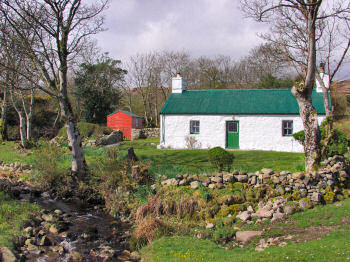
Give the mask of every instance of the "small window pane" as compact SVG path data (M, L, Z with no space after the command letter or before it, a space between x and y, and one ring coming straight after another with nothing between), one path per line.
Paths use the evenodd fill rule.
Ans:
M228 122L228 132L232 132L237 133L238 131L238 122L234 121L236 122Z
M199 134L200 130L200 121L192 120L190 122L190 134Z
M282 136L288 136L293 134L293 121L291 120L283 120L282 123Z

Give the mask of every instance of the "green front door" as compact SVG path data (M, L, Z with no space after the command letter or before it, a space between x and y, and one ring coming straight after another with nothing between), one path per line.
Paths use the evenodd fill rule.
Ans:
M239 121L227 121L226 124L226 137L227 141L226 142L227 148L232 149L239 149Z

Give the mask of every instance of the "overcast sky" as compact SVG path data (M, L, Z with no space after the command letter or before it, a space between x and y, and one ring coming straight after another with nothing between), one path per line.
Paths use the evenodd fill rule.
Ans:
M106 20L105 25L108 30L97 35L98 43L103 51L108 51L113 58L124 60L133 54L157 50L186 51L195 56L213 56L221 54L229 55L236 59L246 55L249 50L261 42L256 33L265 31L266 25L254 22L248 19L244 19L242 14L238 7L239 0L112 0L109 8L105 13Z
M230 56L236 60L248 54L249 50L263 41L256 35L268 31L268 25L256 22L244 17L239 8L239 0L111 0L109 7L105 12L105 26L107 30L95 36L103 52L109 52L111 57L125 61L132 55L156 50L185 51L194 57L205 56L213 57L220 54ZM350 78L347 74L342 73L342 78Z

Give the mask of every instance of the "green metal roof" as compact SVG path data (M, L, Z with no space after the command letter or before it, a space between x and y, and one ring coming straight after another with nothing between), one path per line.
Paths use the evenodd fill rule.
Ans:
M159 114L299 114L299 108L296 100L292 94L290 89L224 89L220 90L188 90L181 93L172 93ZM313 105L319 114L325 114L325 111L323 99L323 93L317 93L314 89L312 96Z
M118 110L108 115L109 116L119 112L121 112L128 115L132 117L143 118L131 112L122 110Z

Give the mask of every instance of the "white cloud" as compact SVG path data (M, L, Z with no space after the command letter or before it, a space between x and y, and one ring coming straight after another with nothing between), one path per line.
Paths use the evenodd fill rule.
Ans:
M257 36L256 33L265 29L265 25L255 23L248 19L244 19L238 7L238 1L224 0L165 0L113 0L106 12L106 25L108 30L96 36L103 51L107 51L115 58L127 59L131 55L139 53L157 50L169 50L180 51L185 50L195 56L213 56L219 54L229 55L235 58L239 58L247 53L249 49L262 42Z
M263 42L256 34L268 31L268 25L255 22L250 19L244 18L243 14L239 9L239 0L112 0L109 8L105 13L107 31L101 33L96 36L99 45L104 52L108 51L113 58L125 61L133 54L159 50L186 51L196 57L203 56L228 55L235 59L245 56L250 49ZM350 70L348 64L339 75L338 79L349 78Z

